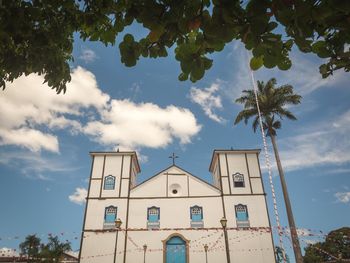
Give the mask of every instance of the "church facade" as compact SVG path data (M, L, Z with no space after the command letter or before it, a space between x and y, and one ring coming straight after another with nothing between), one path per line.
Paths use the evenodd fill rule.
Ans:
M91 152L92 164L83 228L79 261L85 263L134 263L139 262L162 263L201 263L205 262L268 263L275 262L274 248L265 195L258 158L259 150L214 150L209 169L213 177L213 184L209 184L174 164L140 184L136 184L136 177L140 170L136 152Z

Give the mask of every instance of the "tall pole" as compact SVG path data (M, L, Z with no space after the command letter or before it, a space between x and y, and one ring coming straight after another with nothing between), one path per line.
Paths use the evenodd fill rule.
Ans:
M227 219L223 217L220 221L221 224L223 228L225 241L226 255L227 259L227 263L231 263L230 259L229 246L227 231Z
M143 262L145 263L146 261L146 255L147 245L145 244L143 245L144 255L144 261Z
M208 263L208 259L207 255L208 249L208 245L206 244L205 243L204 247L206 259L206 263Z
M116 263L117 246L118 236L118 235L122 222L119 218L115 220L116 237L115 246L114 254L114 258L113 262Z
M299 241L296 228L293 214L290 201L286 183L285 181L284 172L282 168L276 141L275 136L270 133L272 135L270 136L274 151L278 170L279 172L282 189L283 194L285 202L286 209L288 221L290 229L291 236L294 254L295 255L296 263L302 263L303 259L302 255Z
M116 232L116 236L115 247L114 254L114 258L113 262L116 263L116 258L117 250L117 246L118 236L119 230L117 227Z

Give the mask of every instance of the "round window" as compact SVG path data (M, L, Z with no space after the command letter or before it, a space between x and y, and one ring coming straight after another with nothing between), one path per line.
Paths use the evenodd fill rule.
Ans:
M181 186L179 184L175 183L176 184L171 184L169 187L169 192L171 196L177 196L181 195Z

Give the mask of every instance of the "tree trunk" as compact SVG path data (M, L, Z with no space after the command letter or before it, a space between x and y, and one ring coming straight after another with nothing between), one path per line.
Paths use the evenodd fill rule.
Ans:
M290 229L293 247L296 263L302 263L303 259L300 246L293 215L291 205L285 180L284 174L281 163L277 147L275 135L270 134L271 140L273 147L276 160L277 166L279 172L282 189L283 194L285 202L286 210Z

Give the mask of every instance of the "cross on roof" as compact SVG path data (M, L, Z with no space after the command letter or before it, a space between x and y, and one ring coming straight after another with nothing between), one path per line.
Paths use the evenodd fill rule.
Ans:
M176 153L172 153L172 155L167 158L172 158L173 165L175 165L175 159L178 158L180 158L174 154Z

